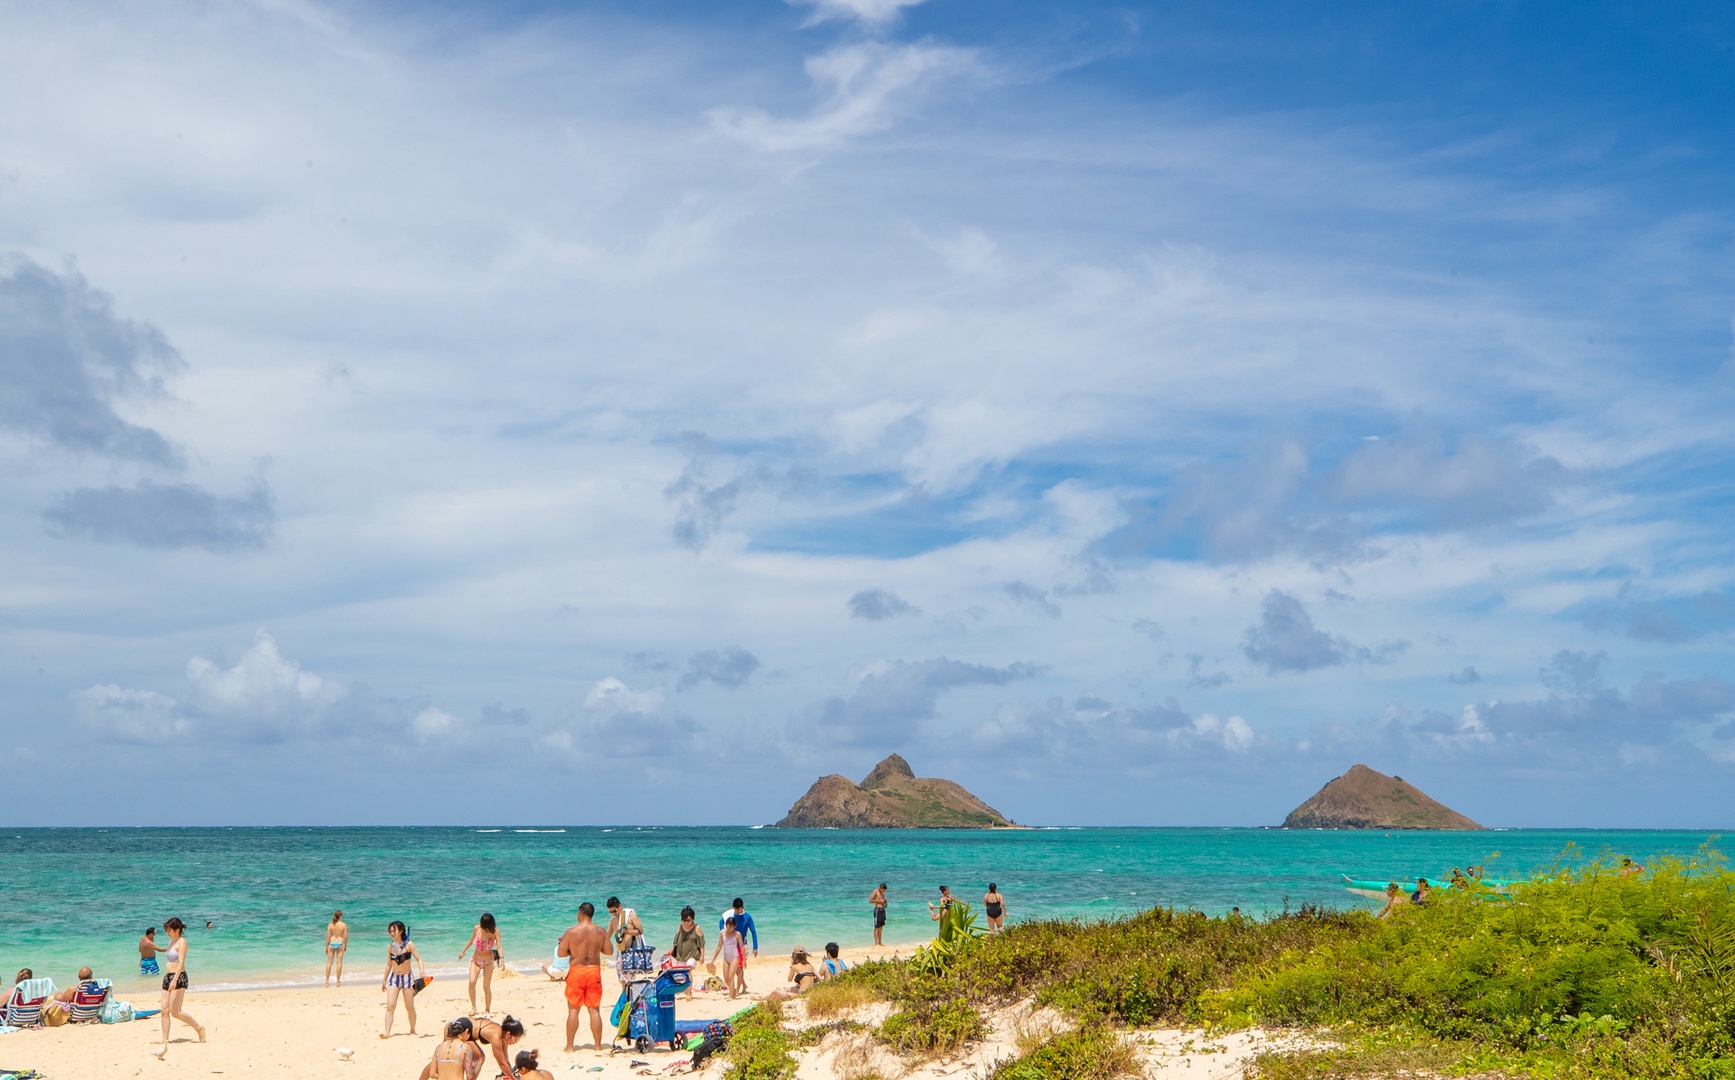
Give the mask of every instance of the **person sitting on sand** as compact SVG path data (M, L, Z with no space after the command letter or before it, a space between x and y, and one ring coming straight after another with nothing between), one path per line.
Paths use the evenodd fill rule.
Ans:
M445 1028L445 1037L435 1048L430 1062L420 1075L420 1080L475 1080L485 1058L473 1042L474 1034L470 1018L460 1017L449 1022Z
M570 957L557 956L548 964L542 965L541 970L552 981L563 982L570 967ZM557 952L559 947L559 942L557 938Z
M157 959L157 953L165 951L165 947L158 944L155 939L157 928L153 926L145 931L138 943L140 958L140 976L153 976L161 974Z
M797 994L817 983L819 976L810 962L808 954L804 947L798 946L792 951L788 978Z
M102 992L102 987L94 981L93 971L89 966L79 969L77 983L73 986L61 991L54 995L54 1000L64 1003L71 1003L77 994L82 993L93 995Z
M510 1077L512 1073L507 1052L507 1048L523 1040L525 1030L521 1021L508 1014L499 1022L483 1017L471 1017L478 1048L487 1047L486 1053L492 1053L502 1076Z
M535 1050L519 1051L514 1062L515 1075L521 1080L554 1080L553 1074L547 1070L541 1069L538 1062L539 1052Z
M829 942L824 947L825 955L822 978L832 978L848 970L848 964L839 958L839 945L835 942Z
M1394 882L1388 882L1385 892L1385 904L1376 916L1381 919L1388 918L1398 906L1407 902L1398 883Z

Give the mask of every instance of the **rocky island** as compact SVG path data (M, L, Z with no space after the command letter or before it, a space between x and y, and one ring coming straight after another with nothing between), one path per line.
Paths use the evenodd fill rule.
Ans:
M1478 830L1484 827L1443 805L1399 777L1386 775L1356 763L1348 772L1330 781L1318 792L1290 813L1283 824L1283 828L1324 829L1363 829Z
M784 828L982 828L1015 827L1013 822L953 781L935 778L918 778L903 757L893 754L881 761L859 785L841 774L826 775L815 782L775 827Z

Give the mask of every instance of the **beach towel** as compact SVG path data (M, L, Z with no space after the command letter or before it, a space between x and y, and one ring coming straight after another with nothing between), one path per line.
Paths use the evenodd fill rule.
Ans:
M70 1007L68 1021L74 1023L97 1022L110 994L112 982L106 978L82 982L75 991Z
M5 1013L6 1025L20 1028L41 1026L41 1013L44 1003L56 993L56 986L51 978L37 978L18 983L7 1002Z

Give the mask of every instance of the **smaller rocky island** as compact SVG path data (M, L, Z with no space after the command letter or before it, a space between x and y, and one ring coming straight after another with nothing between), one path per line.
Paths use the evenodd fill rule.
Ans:
M859 785L839 773L819 778L774 828L1016 828L1013 822L953 781L935 778L918 778L903 757L893 754L881 761Z
M1386 775L1357 763L1348 772L1332 780L1288 815L1282 827L1300 829L1466 830L1481 830L1482 826L1463 815L1443 805L1399 777Z

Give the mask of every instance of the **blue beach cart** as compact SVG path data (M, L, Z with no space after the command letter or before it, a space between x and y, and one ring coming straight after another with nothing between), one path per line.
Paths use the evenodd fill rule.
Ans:
M675 997L691 986L690 967L670 967L650 976L639 978L626 977L621 1008L625 1015L625 1023L617 1027L617 1031L632 1043L639 1052L648 1052L654 1044L667 1044L672 1051L684 1049L684 1037L677 1029L675 1017Z

